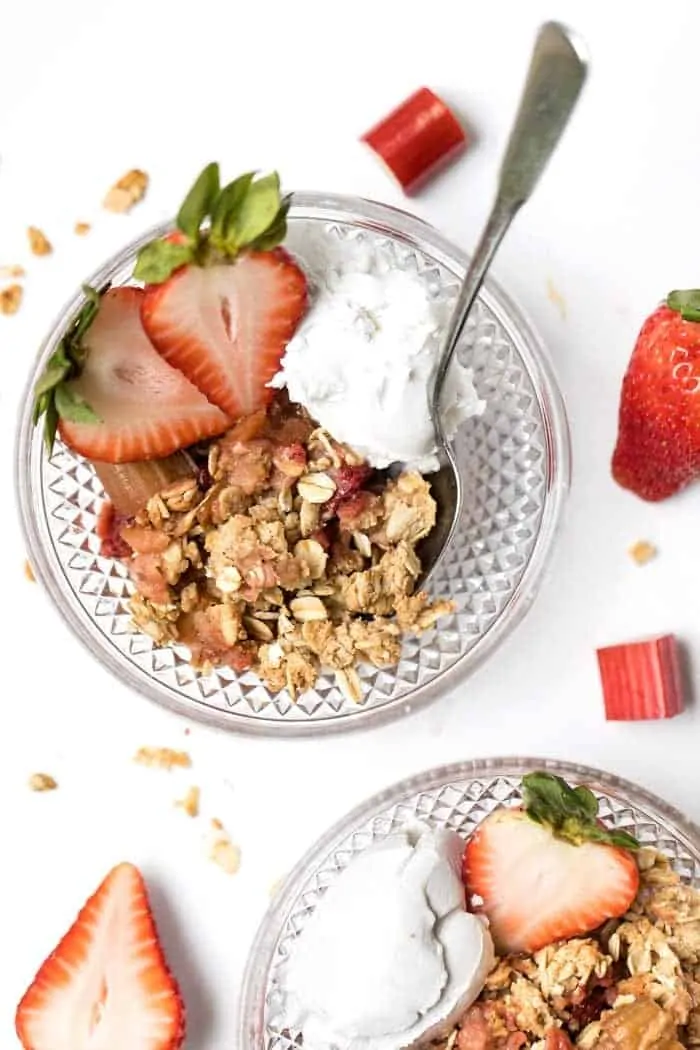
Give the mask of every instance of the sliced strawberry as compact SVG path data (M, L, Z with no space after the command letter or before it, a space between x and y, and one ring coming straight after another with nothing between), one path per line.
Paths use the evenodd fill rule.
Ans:
M134 866L124 862L113 869L80 912L71 928L43 965L17 1008L16 1031L25 1050L178 1050L185 1037L185 1013L178 987L169 971L159 942L143 878Z
M183 373L212 402L234 419L254 413L270 402L274 392L266 386L277 371L286 346L306 309L307 293L305 275L282 248L273 251L242 253L231 263L201 267L194 265L182 267L163 283L146 287L142 308L143 324L153 344L165 360Z
M596 818L597 800L587 788L570 788L562 779L543 773L533 773L524 779L526 809L497 809L485 819L468 842L464 858L464 881L471 904L488 917L493 938L503 953L532 952L558 940L572 938L594 930L605 921L625 914L634 900L639 886L639 869L626 844L638 845L624 832L606 830Z
M112 288L102 297L97 315L83 338L87 356L81 375L67 384L72 393L87 402L99 418L99 422L74 422L61 417L58 427L63 440L72 448L92 460L119 463L164 457L177 450L222 432L230 425L227 417L204 397L177 369L170 367L154 349L141 325L140 312L144 292L137 287Z

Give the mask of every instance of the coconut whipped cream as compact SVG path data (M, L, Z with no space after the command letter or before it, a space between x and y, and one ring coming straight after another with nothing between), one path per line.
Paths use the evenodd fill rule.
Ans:
M423 473L438 469L428 398L441 338L449 319L450 304L431 298L425 282L416 274L396 269L379 272L339 272L331 268L317 285L309 311L287 347L280 370L269 385L276 388L286 387L292 400L300 404L337 440L349 445L379 469L398 461ZM473 386L472 372L454 360L443 393L443 419L447 437L452 437L463 420L481 413L484 407Z
M460 873L464 842L454 833L418 827L393 834L359 855L326 892L292 950L282 978L287 1021L303 1032L305 1046L318 1050L345 1045L356 1050L400 1050L418 1041L434 1039L449 1029L477 997L494 962L494 948L484 919L465 911L465 894Z

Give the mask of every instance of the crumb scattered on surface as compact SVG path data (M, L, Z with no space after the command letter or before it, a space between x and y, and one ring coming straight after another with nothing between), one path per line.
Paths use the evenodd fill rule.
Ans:
M140 747L134 757L134 761L140 764L169 771L175 768L190 768L192 764L191 757L187 752L161 747Z
M215 863L227 874L232 875L239 871L241 859L241 852L239 847L230 841L227 835L224 833L214 840L210 852L210 859Z
M273 897L277 894L281 887L283 883L284 879L280 877L271 884L269 888L269 896Z
M91 224L83 221L79 221L75 223L74 230L75 234L79 236L84 236L89 232L91 228Z
M0 314L9 316L17 313L21 304L23 293L22 287L18 284L12 284L0 291Z
M629 548L628 552L633 561L639 566L643 566L656 557L658 552L656 547L648 541L644 540L639 540Z
M184 735L187 736L189 736L191 732L191 731L190 727L185 727L184 731Z
M31 564L28 559L25 559L23 569L25 578L30 582L35 582L36 579L32 568Z
M31 252L37 256L45 256L49 254L53 251L52 245L41 229L31 226L27 228L27 233Z
M551 279L547 279L547 297L558 311L562 320L566 319L567 313L567 305L564 297L554 284Z
M15 278L21 278L27 275L23 266L16 264L12 265L8 265L0 266L0 279Z
M33 773L29 779L28 784L30 790L37 792L44 792L58 789L58 783L51 775L44 773Z
M217 818L211 818L211 827L216 830L223 830L223 823Z
M181 809L190 817L194 818L199 815L200 797L200 789L196 786L191 786L182 799L176 802L176 806Z
M127 212L144 197L148 186L149 179L146 173L138 169L132 169L119 179L108 192L103 201L104 208L115 213L123 213Z

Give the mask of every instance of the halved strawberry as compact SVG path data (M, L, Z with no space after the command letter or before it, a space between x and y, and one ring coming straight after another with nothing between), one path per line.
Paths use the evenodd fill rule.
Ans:
M17 1008L16 1031L25 1050L178 1050L185 1038L185 1012L178 988L167 967L150 910L145 884L137 868L124 862L113 869L80 912L74 924L42 966Z
M95 318L81 339L85 357L80 374L64 384L74 402L87 404L99 421L79 422L62 415L58 422L59 431L65 443L91 460L119 463L160 458L203 439L222 433L230 424L229 419L203 396L177 369L170 367L155 350L142 326L140 316L143 291L133 286L109 289L102 297Z
M533 773L524 778L525 808L495 810L480 825L467 844L464 859L464 880L470 904L488 917L492 934L501 953L532 952L560 939L567 939L592 931L608 919L623 915L634 901L639 885L639 870L630 849L638 847L636 841L624 832L605 829L596 818L598 802L586 787L571 788L560 778L544 773Z
M254 413L269 403L274 392L266 386L278 370L285 349L306 309L307 289L303 272L282 248L271 251L242 253L233 262L207 266L189 265L179 269L163 283L146 286L142 307L142 322L152 343L165 360L180 371L212 402L233 419Z

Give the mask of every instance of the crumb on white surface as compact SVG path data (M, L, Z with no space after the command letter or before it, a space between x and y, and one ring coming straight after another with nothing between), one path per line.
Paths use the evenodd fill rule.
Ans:
M140 747L134 756L134 761L139 764L168 771L174 768L191 768L192 762L189 753L165 747L147 747Z
M628 550L629 555L638 566L643 566L656 557L658 553L657 549L651 542L644 540L637 540Z
M35 792L44 792L58 789L58 784L54 777L45 773L38 772L31 775L28 782L29 789Z

